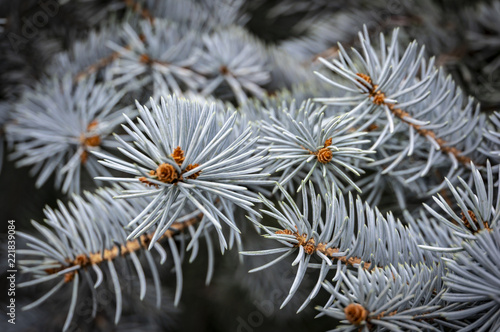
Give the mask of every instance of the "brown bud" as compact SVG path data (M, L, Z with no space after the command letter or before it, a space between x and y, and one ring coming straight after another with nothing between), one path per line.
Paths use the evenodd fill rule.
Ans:
M101 141L100 137L97 135L95 136L93 136L85 138L84 144L87 146L94 146L92 147L99 146L101 142Z
M373 96L373 101L376 105L380 105L384 104L385 100L385 94L379 91Z
M362 305L354 303L352 303L343 309L347 320L352 324L355 325L359 325L364 321L365 321L368 315L368 312Z
M154 62L153 61L147 54L141 54L139 58L139 60L140 62L146 64L146 65L150 65Z
M290 230L287 229L283 230L279 230L274 233L279 234L293 235L293 232Z
M156 171L157 176L159 181L161 181L165 183L172 183L176 180L178 179L178 174L174 167L171 165L166 163L162 163L164 164L159 165Z
M74 261L75 266L76 265L81 265L79 266L83 267L87 266L90 262L89 258L85 255L83 254L77 255Z
M178 165L180 166L182 164L185 159L184 155L184 151L183 151L180 146L176 147L171 155L177 164Z
M368 89L370 90L370 87L366 84L372 84L372 80L371 80L370 76L367 75L362 73L357 73L356 75L364 80L365 81L360 80L356 80Z
M310 239L304 246L304 250L306 254L311 255L316 252L316 247L314 243L314 240Z
M82 163L84 164L84 162L85 164L88 158L88 152L85 150L83 150L80 156L81 162Z
M325 164L331 161L333 157L331 150L325 147L318 150L317 155L317 160L321 163Z
M222 75L226 75L230 73L229 68L228 70L227 66L223 65L221 66L220 66L219 70Z
M140 177L139 180L142 184L143 183L148 186L156 186L154 187L158 188L158 185L149 181L146 177Z
M332 143L332 138L330 138L326 140L324 144L324 148L325 148L331 145Z
M185 168L184 172L186 172L190 171L195 168L199 166L199 164L190 164ZM186 178L190 179L195 179L201 174L201 170L200 170L191 175Z
M66 273L64 276L64 282L67 283L73 281L75 275L75 271L73 271Z
M97 127L98 123L99 122L95 120L91 122L87 127L87 131L91 131Z

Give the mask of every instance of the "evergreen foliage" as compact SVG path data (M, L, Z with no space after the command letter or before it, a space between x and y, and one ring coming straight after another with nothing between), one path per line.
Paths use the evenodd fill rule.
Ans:
M455 6L445 1L397 2L355 0L347 4L336 1L144 0L0 2L8 15L1 19L0 93L1 157L7 160L0 176L15 182L14 171L36 187L25 204L46 204L42 215L35 212L16 218L19 295L18 320L43 322L37 329L97 331L114 327L118 330L261 330L360 331L500 331L500 79L500 1ZM259 300L260 322L243 313L253 293L274 298ZM57 199L45 197L48 185L58 191ZM17 187L12 185L1 190L15 199ZM232 266L239 264L251 273L242 277ZM222 309L213 305L218 294L225 294ZM212 320L198 323L193 318L202 312ZM44 317L57 306L51 323Z

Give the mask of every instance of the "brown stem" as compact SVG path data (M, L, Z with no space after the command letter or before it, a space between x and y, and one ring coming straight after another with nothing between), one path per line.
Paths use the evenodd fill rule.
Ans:
M83 70L81 71L75 76L74 81L77 82L82 79L96 72L100 69L105 67L120 57L120 51L116 51L108 56L100 59ZM156 60L151 58L146 54L141 54L139 57L139 62L149 65L157 64L165 66L169 66L169 63L160 61L161 60ZM132 49L130 44L123 47L126 51ZM141 34L139 37L142 42L146 41L145 40L145 36Z
M90 65L75 76L74 81L77 82L86 77L96 72L100 69L108 65L114 61L119 57L120 54L117 50L110 55L106 57L100 59L96 62ZM144 18L148 20L152 23L154 22L154 18L148 9L142 8L141 4L133 0L122 0L126 6L132 8L133 11L137 12ZM129 50L131 49L131 45L127 45L123 48ZM140 35L141 41L145 41L144 35Z
M77 82L86 77L96 72L102 68L110 64L118 58L120 54L117 50L110 55L106 57L100 59L96 62L90 65L83 70L76 74L74 81ZM126 49L130 49L131 47L132 46L129 45L125 46Z
M83 70L81 71L75 76L74 81L77 82L82 79L96 72L100 69L110 64L121 56L119 51L116 51L108 56L100 59ZM143 42L147 41L143 34L139 34L139 39ZM126 50L130 50L133 46L130 44L123 47ZM146 56L148 60L150 58L145 55L141 55L140 60L141 62L145 62L143 57Z
M313 63L317 63L319 58L325 58L325 59L337 57L339 50L338 46L332 46L326 50L313 56L311 60L309 60Z
M408 113L398 108L396 108L392 105L386 104L384 101L384 105L388 106L392 113L397 117L403 122L414 128L416 132L425 137L429 137L433 139L437 142L440 147L441 151L445 153L453 154L457 160L461 163L465 165L469 165L472 159L466 156L462 155L462 151L461 151L454 147L446 146L447 142L442 139L437 137L435 133L431 130L426 129L422 129L421 126L411 123L403 117L410 118Z
M154 22L154 17L151 13L147 8L143 8L141 4L136 1L132 0L122 0L125 4L127 7L131 8L134 12L138 13L145 19L149 20L150 22Z
M316 245L314 239L310 239L306 242L307 236L305 233L301 235L297 232L293 232L290 230L280 230L275 232L278 234L294 235L298 242L295 246L297 247L302 246L306 254L311 255L316 252L320 252L331 259L343 262L344 264L353 266L362 264L362 269L369 270L371 266L371 262L363 262L361 258L353 257L347 258L347 256L335 256L335 254L339 253L339 248L326 248L326 244L320 243Z
M120 256L125 256L129 254L140 250L147 249L154 235L154 232L149 234L143 234L137 239L126 241L126 243L121 245L115 245L109 249L105 249L102 253L99 251L89 255L81 254L77 256L72 260L67 259L68 265L56 268L46 269L47 274L54 274L71 267L79 265L80 269L87 268L92 265L101 263L104 261L110 261L115 259ZM164 239L173 237L176 233L181 232L190 226L197 224L202 218L201 212L199 215L184 222L174 222L170 228L157 240L160 241ZM66 283L72 281L75 275L80 270L75 270L65 274L64 279Z
M372 99L373 103L379 106L387 106L393 115L409 126L414 128L415 131L422 136L430 138L437 142L442 152L453 155L457 160L459 162L467 166L474 160L466 156L462 155L463 152L454 147L447 146L447 141L438 137L434 131L422 128L422 126L412 123L407 119L411 118L409 113L399 108L396 108L394 104L390 104L385 101L385 94L381 91L377 89L377 84L372 84L371 88L364 82L360 80L359 82L369 89L369 95ZM365 81L371 84L372 83L371 79L368 75L360 73L355 74L360 77Z

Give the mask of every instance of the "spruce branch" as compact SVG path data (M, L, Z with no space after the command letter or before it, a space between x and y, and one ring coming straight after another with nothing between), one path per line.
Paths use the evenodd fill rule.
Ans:
M466 37L467 41L458 64L460 70L476 69L465 83L483 81L486 100L495 101L494 71L498 69L498 23L491 19L500 10L499 0L469 13L458 7L454 17L465 16L470 26L448 22L444 9L430 0L389 8L385 2L357 0L348 7L326 0L280 0L276 3L235 0L115 0L105 2L81 0L75 3L56 2L67 12L81 7L86 25L66 31L57 15L28 43L45 44L5 56L0 105L0 125L9 120L5 133L17 166L31 166L39 187L53 175L63 192L80 192L83 174L88 173L100 187L102 181L118 183L120 187L100 188L94 193L74 194L69 202L45 208L45 222L31 221L35 230L31 236L17 227L28 247L19 250L21 271L30 275L18 287L50 286L23 309L39 308L51 299L55 305L68 296L64 322L54 321L70 331L83 305L91 305L91 316L99 318L111 312L115 323L123 322L128 304L134 312L138 302L124 291L130 285L140 299L161 304L162 285L169 282L157 265L168 261L176 278L175 305L180 303L184 280L183 261L193 262L205 249L208 262L205 281L208 285L215 272L215 246L223 252L234 247L258 266L249 272L267 271L244 287L273 298L272 309L300 299L297 312L306 311L322 289L331 295L317 316L332 316L335 331L397 331L500 330L500 269L497 261L500 254L500 113L485 114L473 97L467 97L416 41L406 44L411 35L433 53L454 49ZM44 59L58 51L39 81L25 68L33 64L23 58L30 51ZM159 328L146 320L165 316L161 313L136 311L140 318L135 329ZM397 24L404 27L389 38L373 34ZM101 291L112 295L111 305L98 304ZM263 245L248 233L251 225L263 236ZM283 31L262 31L259 20ZM283 264L292 266L292 279L285 280ZM135 99L139 114L122 106ZM361 23L367 23L357 42L352 39ZM61 36L61 27L68 38L52 43L52 36ZM118 15L96 25L111 10ZM243 278L233 276L230 284L241 286ZM213 311L226 322L228 312ZM281 27L282 15L294 21ZM267 35L285 35L268 43ZM151 106L143 106L144 99L151 96ZM326 59L314 56L326 49ZM320 79L312 81L314 67ZM186 301L190 317L195 313Z
M248 98L247 94L262 98L265 91L262 87L270 81L269 65L264 46L255 38L243 29L236 27L226 27L228 28L215 30L214 32L203 37L203 41L204 47L199 59L193 67L198 72L204 75L209 80L201 92L202 95L214 94L217 92L223 95L225 89L229 88L239 104L243 104Z
M472 99L465 100L451 79L445 76L443 71L434 68L434 58L427 63L423 56L424 48L418 49L416 42L412 42L401 55L399 51L398 30L394 32L387 48L384 35L380 35L379 47L373 46L365 26L364 33L359 35L363 53L353 49L352 57L341 47L339 58L330 62L322 59L323 64L343 79L346 83L334 81L321 73L317 73L323 80L344 91L346 95L342 97L314 99L329 105L344 106L354 106L350 112L354 116L365 117L367 121L374 121L380 129L376 129L372 149L377 149L379 156L373 163L367 164L368 167L379 167L379 172L402 178L406 184L413 182L425 176L431 177L431 171L444 170L448 178L454 178L454 172L459 174L473 161L476 167L484 166L486 156L477 150L483 140L482 128L486 127L486 120ZM444 184L423 191L426 192L440 191Z
M68 50L55 54L52 60L48 65L45 71L50 76L63 77L71 73L75 84L91 76L95 76L99 80L109 80L110 76L107 70L113 62L118 59L119 54L108 47L109 43L119 44L126 48L124 36L123 23L114 19L101 25L98 30L94 30L90 31L86 39L75 41Z
M133 199L140 197L153 197L152 202L130 221L129 227L136 225L134 230L127 239L137 238L155 225L160 230L151 241L150 248L154 245L160 235L170 228L185 206L190 205L203 212L205 218L213 224L219 236L219 242L222 252L229 246L222 231L222 222L230 227L230 237L235 236L239 244L239 230L233 219L233 204L253 214L252 206L258 201L257 194L249 190L270 184L262 170L266 162L262 152L255 152L256 138L252 138L251 127L247 126L240 132L235 134L237 114L217 113L215 104L201 104L174 97L169 97L158 105L151 99L151 110L136 103L139 111L138 126L126 116L127 126L123 127L134 140L134 144L128 143L117 137L120 145L119 149L131 162L96 152L97 157L104 158L100 163L106 166L130 174L136 177L99 177L100 180L128 183L132 182L142 184L138 189L124 191L118 198Z
M332 295L326 306L317 308L321 313L339 320L341 324L331 331L385 331L416 330L439 331L443 330L442 323L443 302L440 298L445 291L440 277L442 269L436 265L431 267L421 264L414 266L402 264L397 267L392 266L372 271L367 271L359 268L357 272L349 271L345 272L341 271L341 281L340 289L327 282L322 285Z
M162 19L158 19L153 22L147 21L140 22L138 31L128 24L124 25L126 47L112 42L107 45L117 54L116 60L110 68L110 72L113 77L113 84L118 85L144 86L152 83L154 92L160 91L165 94L175 94L180 95L187 90L195 91L205 83L205 78L193 70L193 65L198 61L201 45L201 41L198 35L193 31L189 31L175 23Z
M157 27L151 36L151 28L149 28L149 36L144 33L137 34L143 43L148 43L158 44L157 39L161 39L160 44L165 41L165 37L174 34L178 40L163 45L173 47L177 43L182 42L176 30L181 30L188 40L194 35L200 35L202 30L208 31L234 24L242 25L248 19L240 12L244 2L240 0L232 0L224 1L214 4L210 2L199 3L191 0L185 0L182 4L172 0L149 0L145 1L129 0L121 0L132 12L138 14L142 19L137 26L133 24L134 28L144 27L148 25ZM72 52L72 56L78 57L84 55L94 57L93 62L88 63L75 74L75 80L79 80L109 67L122 57L125 53L127 59L131 57L126 52L137 46L133 38L130 43L121 43L117 46L117 35L121 37L125 27L120 26L114 34L105 33L108 27L102 27L98 34L103 36L109 40L102 40L100 45L109 51L96 58L94 52ZM161 52L154 56L144 53L150 57L143 57L143 63L150 63L145 59L151 59L165 67L172 64L166 61L162 63ZM174 48L167 56L171 56L177 52ZM92 34L88 40L92 41ZM125 39L131 38L124 35ZM71 67L72 72L76 69ZM175 89L174 93L179 94ZM113 45L110 49L109 44ZM130 28L128 33L130 35Z
M458 180L461 186L455 186L447 179L445 179L449 189L453 196L453 200L455 204L450 204L441 196L433 197L434 200L444 214L440 214L434 209L425 204L423 205L426 209L437 221L442 223L451 229L457 236L465 238L474 238L474 234L484 229L489 230L500 222L500 186L498 186L497 192L495 192L493 171L490 162L487 160L486 169L486 180L485 182L478 169L471 163L471 170L473 183L469 184L458 176ZM455 212L456 208L455 203L460 208L459 213Z
M434 261L432 254L418 248L418 244L424 241L389 214L385 217L377 210L364 205L359 196L355 202L350 192L347 199L335 188L324 198L316 195L313 184L309 182L309 194L304 186L302 193L302 207L301 209L283 187L279 187L286 201L279 202L279 210L272 202L261 195L261 200L267 209L261 209L262 214L272 217L279 223L279 228L264 225L256 218L249 218L265 232L265 237L277 241L282 246L274 249L241 253L245 255L260 255L281 254L277 258L249 272L255 272L268 267L296 252L297 256L291 265L298 265L295 280L282 307L294 296L308 269L320 269L317 283L299 310L303 309L317 294L329 271L335 271L336 275L334 281L339 283L342 279L339 273L346 270L348 266L369 270L377 269L396 264L415 264Z
M448 272L443 279L448 290L442 297L451 305L456 304L463 305L460 310L450 308L443 313L448 320L457 321L464 321L469 324L460 331L494 331L500 329L500 270L498 266L498 258L500 254L500 228L497 223L490 230L484 229L478 232L473 241L463 241L462 246L463 250L453 257L445 259ZM462 307L467 304L467 308Z
M69 75L61 79L47 79L42 83L38 84L36 88L27 92L23 102L17 104L13 117L13 121L6 127L7 137L10 142L15 145L16 151L10 155L12 159L18 159L17 166L33 166L32 173L39 173L35 186L39 187L46 182L50 175L55 174L56 184L64 193L69 192L75 193L80 191L81 169L85 169L91 177L110 173L103 167L98 164L96 159L90 152L104 149L109 150L116 146L110 135L123 119L113 111L119 106L125 91L118 91L107 85L97 83L93 77L74 84ZM120 111L132 115L132 110L124 106Z
M359 148L370 141L361 139L364 133L354 130L353 126L358 122L345 116L326 118L325 113L325 107L317 107L309 99L298 106L294 102L283 106L260 121L260 125L262 138L258 142L260 149L267 150L271 163L268 167L270 174L278 172L282 173L278 181L279 185L294 188L289 182L297 182L302 183L298 188L298 192L310 178L325 191L329 191L331 182L341 186L344 181L360 192L359 188L355 183L346 173L346 171L359 176L365 172L355 164L358 160L373 161L367 155L375 152Z
M85 68L76 74L74 80L77 82L89 76L99 72L102 69L108 66L118 59L120 55L120 53L116 51L114 52L113 52L109 55L105 57L98 59L96 62L89 65ZM127 45L123 48L127 49L131 46Z
M86 192L84 197L75 195L69 204L58 203L58 211L50 208L45 209L46 222L42 224L33 221L32 223L39 233L37 237L24 233L20 233L28 242L28 249L19 250L19 254L27 258L20 261L22 271L33 275L33 279L22 283L18 287L27 287L38 284L47 283L54 285L49 291L23 310L27 310L40 305L67 285L71 285L72 293L68 314L63 330L67 329L73 318L78 297L82 292L80 284L84 283L90 287L93 299L92 315L95 316L97 311L96 290L104 281L111 280L116 298L115 325L120 320L123 303L123 295L120 286L119 268L130 263L139 281L140 300L144 298L147 286L146 265L153 278L156 295L157 307L161 302L160 276L151 252L147 248L154 233L145 234L139 239L131 241L126 240L126 234L123 228L127 220L151 201L144 199L130 203L112 198L117 194L116 189L99 189L96 194ZM160 239L167 243L173 257L177 280L177 286L174 304L178 305L182 290L182 260L173 237L183 237L188 229L190 234L201 219L198 211L180 216L170 229L163 233ZM167 256L166 251L160 243L155 243L154 248L159 255L161 264L165 263ZM145 255L147 264L139 259L139 254Z
M464 331L479 330L483 331L499 329L500 323L498 316L500 308L498 304L499 294L496 290L500 284L500 276L497 262L495 261L499 254L500 246L499 222L500 218L500 187L495 191L493 171L489 161L486 162L486 180L482 176L478 169L471 163L471 169L473 182L469 184L459 177L460 186L455 186L446 179L449 189L453 196L454 205L448 202L440 196L434 197L436 203L444 214L441 214L431 207L424 205L427 211L433 218L429 219L422 212L420 220L409 219L412 224L433 223L431 229L441 224L451 232L443 232L437 237L437 241L429 240L433 235L427 236L428 244L420 245L421 248L441 253L441 260L446 263L446 273L443 278L447 290L442 297L446 302L443 313L444 317L450 321L468 323L459 330ZM463 307L473 302L473 306ZM456 204L459 208L459 214L456 210ZM452 256L444 255L451 252Z
M485 127L483 133L484 140L483 144L480 148L481 153L485 154L489 158L490 158L494 165L500 165L500 112L495 112L489 116L490 121Z
M138 239L126 241L124 244L116 245L101 252L92 252L87 255L85 254L79 254L73 261L69 261L67 266L56 268L52 268L45 270L49 275L58 273L64 270L69 269L74 266L79 266L79 269L86 269L92 265L101 264L105 261L109 261L117 259L120 256L126 256L138 251L147 249L155 233L142 234ZM170 238L184 231L191 226L198 224L202 218L202 214L182 222L174 222L169 229L162 234L157 241L161 241ZM75 274L80 270L72 270L64 275L64 282L73 282Z
M122 0L128 8L132 9L133 11L137 13L144 19L151 22L154 22L155 18L151 13L149 9L148 8L143 6L140 1L132 0Z

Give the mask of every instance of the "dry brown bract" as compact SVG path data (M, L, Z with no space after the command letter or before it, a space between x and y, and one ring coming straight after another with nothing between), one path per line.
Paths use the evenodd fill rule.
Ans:
M186 168L183 173L188 172L199 166L199 164L188 164ZM201 170L196 172L191 175L187 176L188 179L195 179L201 174Z
M477 230L475 230L469 222L464 213L460 212L462 221L467 228L471 231L475 233L481 230L479 222L476 216L472 210L468 210L468 214L472 221L475 225ZM491 231L491 229L489 226L488 222L483 222L484 229Z
M358 79L357 82L358 82L365 87L370 90L371 89L369 85L373 84L372 83L371 77L367 75L362 73L357 73L356 75L364 80L364 81Z
M81 162L84 163L87 161L88 156L88 152L87 148L90 147L96 147L100 145L101 143L101 139L99 135L88 136L84 134L81 134L80 139L80 141L83 147L83 150L80 156ZM97 127L98 123L98 122L94 120L88 125L86 129L87 133L92 131Z
M228 68L226 67L228 66L223 65L221 67L220 65L219 71L222 75L226 75L230 74L230 72Z

